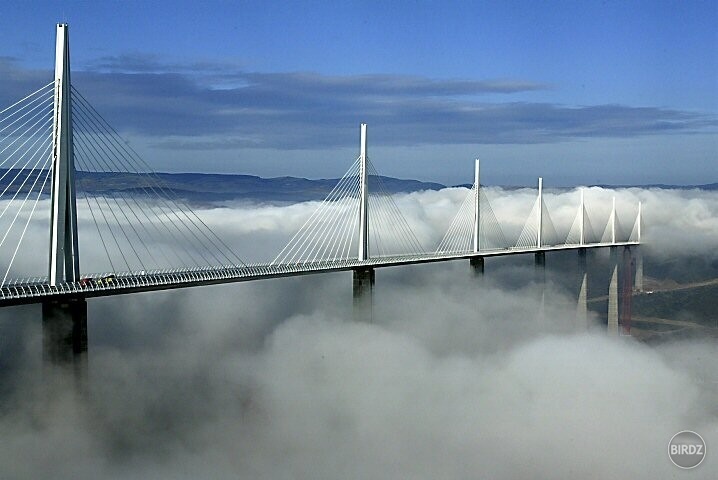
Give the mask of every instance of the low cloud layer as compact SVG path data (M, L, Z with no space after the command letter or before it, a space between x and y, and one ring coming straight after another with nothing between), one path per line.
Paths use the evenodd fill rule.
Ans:
M718 195L715 191L650 189L633 188L612 190L599 187L584 188L587 217L596 235L600 237L606 228L611 211L612 199L616 198L618 222L618 240L626 239L634 229L639 201L643 206L642 249L657 262L669 262L690 257L702 257L707 265L716 260L718 249ZM242 201L199 210L202 220L247 263L271 262L321 203L313 201L289 205L255 204ZM466 188L449 188L439 191L426 191L395 195L394 200L425 252L434 252L469 192ZM515 244L531 213L536 197L536 189L507 190L497 187L482 187L509 245ZM10 273L10 277L45 276L47 257L32 252L46 252L49 220L49 203L41 199ZM95 223L104 217L95 205L93 214L87 207L88 203L81 199L78 203L82 271L91 273L112 271ZM564 240L576 218L580 202L580 189L544 191L544 202L560 243ZM104 240L112 255L116 270L120 271L146 269L180 267L177 255L168 257L174 263L160 262L140 265L130 257L137 251L142 254L142 245L135 245L134 252L124 237L115 229L110 237L106 231ZM2 256L10 259L29 210L28 206L16 221L15 236L8 238L1 247ZM15 214L13 206L0 224L6 229ZM113 247L120 243L129 261L129 268ZM193 242L174 250L194 252L198 247ZM99 203L108 219L115 219L108 210L111 204ZM142 239L151 246L157 232L150 229L152 236ZM126 218L120 215L117 221L128 222L135 218L128 212ZM181 244L182 238L175 235L170 240ZM384 241L390 243L394 238L385 236ZM0 205L4 209L7 201L2 201ZM125 227L132 236L131 228Z
M711 479L717 464L710 445L718 445L718 348L715 341L688 341L649 347L627 338L606 338L596 315L588 332L576 329L575 293L549 281L543 310L532 277L532 258L487 260L487 273L481 281L471 276L466 262L378 270L374 324L351 323L351 277L343 273L91 300L90 305L90 364L88 396L75 398L70 384L41 374L39 309L30 306L2 311L0 338L21 340L2 343L3 380L0 395L0 476L7 478L327 478L662 478L680 473L669 461L665 447L673 434L686 428L700 432L708 444L708 458L691 476ZM718 194L694 191L592 189L585 194L595 223L607 216L614 193L627 224L638 199L644 202L647 265L689 255L681 246L683 238L692 237L690 247L708 263L716 257ZM316 205L311 203L286 206L239 205L202 211L203 219L249 259L270 258ZM395 199L422 241L438 240L467 192L461 188L399 195ZM496 213L516 230L528 216L535 191L487 189ZM545 199L557 225L573 219L579 194L572 192L548 192ZM100 246L91 242L82 247L99 256Z

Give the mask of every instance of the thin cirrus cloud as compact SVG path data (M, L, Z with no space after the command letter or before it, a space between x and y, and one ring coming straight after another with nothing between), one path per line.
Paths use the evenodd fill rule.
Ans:
M315 73L287 72L271 73L249 72L236 65L211 62L164 64L151 55L125 55L103 58L74 73L73 82L95 107L121 132L147 137L152 146L163 149L204 150L238 148L308 149L341 147L354 137L357 123L361 121L381 126L381 133L373 137L373 144L398 146L464 144L537 144L589 138L629 138L649 135L688 134L715 130L718 120L710 114L650 106L638 107L616 104L570 106L546 102L528 101L522 97L538 95L551 87L544 84L518 80L447 80L405 75L360 75L332 76ZM2 100L6 103L42 84L43 72L25 70L10 58L0 58L0 71L7 80Z

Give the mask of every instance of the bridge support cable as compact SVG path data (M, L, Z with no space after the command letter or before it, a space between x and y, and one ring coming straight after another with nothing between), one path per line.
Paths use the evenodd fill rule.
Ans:
M614 243L624 241L628 238L619 219L616 208L616 198L614 195L612 202L612 209L607 223L600 240L603 243Z
M177 214L176 206L167 202L165 192L160 191L155 180L143 178L140 189L143 194L144 205L139 205L136 194L129 196L136 208L132 207L126 196L120 191L108 198L114 203L119 203L117 199L121 198L127 207L119 210L130 210L135 217L139 218L138 211L147 219L149 224L159 223L170 232L172 239L166 244L175 244L181 246L186 254L178 256L185 265L188 258L193 260L195 266L221 265L229 260L227 255L222 256L215 253L215 249L201 240L195 231L196 225L191 226L184 218ZM78 109L78 122L84 134L86 142L93 151L95 158L104 165L95 166L97 172L108 172L121 173L130 172L141 177L147 177L146 173L138 171L121 156L122 151L118 144L121 140L117 138L111 131L98 132L98 125L83 109ZM153 218L149 217L147 212L151 212ZM209 258L202 252L208 252ZM153 230L158 230L157 225Z
M135 270L144 270L147 268L142 261L140 256L134 246L134 239L130 239L117 216L116 212L118 211L126 217L126 211L119 206L112 206L107 196L93 196L92 199L99 212L109 233L109 237L113 240L116 247L128 272ZM94 223L97 230L111 266L113 272L116 272L114 263L101 229L97 221L98 216L96 215L89 196L83 192L85 200ZM83 171L89 170L85 161L82 160L86 153L83 145L78 141L76 136L76 142L75 146L76 154L76 164ZM127 257L129 253L126 253L121 246L123 244L129 246L139 263L139 268L135 269ZM106 211L113 217L114 221L108 221ZM120 243L120 236L124 236L126 242ZM101 204L101 200L104 201L105 207ZM130 221L126 222L131 225Z
M605 227L600 240L603 243L615 243L616 229L616 220L615 199L614 195L612 202L612 208L610 213Z
M639 201L638 205L638 209L635 221L630 234L628 238L628 241L641 243L642 217L642 202Z
M479 195L480 201L480 217L479 240L479 251L487 251L505 249L510 247L491 205L491 202L485 189L480 189Z
M124 237L127 244L137 259L142 271L147 269L135 247L136 242L135 239L145 248L153 260L155 260L142 238L138 233L133 223L128 217L127 212L135 212L128 203L124 209L114 198L105 195L101 197L114 220L113 224L116 228ZM89 152L83 141L83 135L75 136L76 162L82 171L91 171L92 166L96 168L97 164L93 159L96 158L102 158L101 152L94 150L93 154ZM125 223L134 233L134 238L131 239L117 215L117 210L124 217ZM101 212L109 229L110 225L106 218L105 213L99 201L100 197L95 196L94 199L98 208ZM87 203L94 222L95 216L86 193L84 198L88 199ZM123 258L127 267L127 271L133 271L132 267L123 253ZM121 246L117 240L118 236L114 233L113 236L119 250ZM99 225L95 224L99 232ZM114 206L110 204L111 200Z
M5 114L0 114L0 167L3 167L14 158L24 152L26 143L35 136L32 132L44 131L48 122L52 122L53 98L53 89L45 87L36 92L37 96L27 97L25 101L16 102L13 109L9 107L4 110ZM11 166L6 168L9 172L17 165L17 161ZM49 139L50 131L45 139ZM53 83L48 86L52 87Z
M50 145L40 145L30 154L24 166L20 169L17 172L0 194L0 199L12 193L12 197L0 213L0 219L2 219L9 208L15 205L14 202L17 197L25 188L27 183L33 178L37 179L38 171L38 166L43 159L48 160L50 153ZM49 167L47 160L39 170ZM28 167L33 161L35 162L29 170Z
M349 243L354 243L355 232L348 229L349 219L352 215L358 217L359 204L358 200L359 192L358 177L359 173L359 160L357 159L347 172L328 195L274 260L271 264L294 264L311 263L320 260L339 260L351 258L351 253L347 251L344 257L330 259L322 257L325 251L338 251L347 240L338 238L331 239L325 234L330 225L334 226L339 225L344 227L340 230L350 237Z
M559 236L549 212L545 202L543 202L542 215L542 246L551 246L558 245L560 236Z
M401 212L392 196L388 191L382 179L370 159L366 159L369 173L369 207L370 214L369 233L373 242L370 246L370 250L376 245L378 252L378 256L384 256L408 254L419 254L424 252L424 248L414 233L405 217Z
M514 248L540 248L546 246L553 246L558 244L559 236L556 230L543 197L542 184L542 178L539 178L539 194L536 199L533 206L516 243Z
M173 267L177 266L177 260L186 267L209 268L245 265L244 261L213 232L200 217L171 191L162 180L118 134L77 90L73 89L74 99L73 110L78 132L75 139L78 149L78 160L82 165L78 187L85 190L83 194L94 199L92 203L88 200L88 208L93 209L93 203L98 209L110 210L110 216L114 218L114 229L110 226L105 213L91 212L99 234L104 231L115 239L111 242L103 239L105 246L114 243L122 258L122 263L131 271ZM95 187L84 171L99 173L110 183L117 185L113 193L100 195L92 191ZM128 177L137 187L127 193L124 183ZM104 229L97 221L101 216L104 220ZM123 238L123 247L116 241L118 236ZM97 196L103 196L103 207ZM119 209L119 215L113 213Z
M533 206L515 245L516 248L522 248L527 249L536 247L538 243L538 232L536 220L535 220L538 214L540 198L537 198L534 202Z
M342 190L339 190L338 197L332 200L321 216L317 220L316 241L306 242L307 252L305 262L314 263L329 260L337 260L336 256L343 242L338 232L344 232L353 233L347 228L351 223L355 203L352 182L346 182Z
M587 213L584 200L584 189L580 189L580 204L575 218L569 230L564 243L566 245L584 245L596 241Z
M348 259L349 252L345 253L348 257L344 258L338 256L347 240L339 235L354 236L354 231L350 229L357 208L361 209L361 197L362 193L361 180L361 158L359 158L337 185L327 198L328 202L320 205L323 209L314 219L313 223L308 224L307 234L299 245L297 252L305 251L309 253L303 253L294 258L290 259L289 263L294 263L296 258L301 259L299 263L312 263L330 260L344 260ZM351 178L356 175L356 179Z
M149 209L139 204L135 195L126 196L120 190L110 195L104 195L102 198L115 219L116 228L123 224L118 220L114 212L119 211L125 219L125 225L129 226L135 236L131 241L128 237L126 231L122 231L143 271L148 269L141 257L134 247L134 238L135 238L147 253L154 267L161 265L143 238L147 238L153 244L157 245L159 240L155 235L153 230L147 227L141 217L144 217L148 225L158 228L147 213ZM82 118L77 119L78 133L75 138L76 147L76 160L82 171L113 172L118 167L96 142L91 133L83 122ZM95 214L89 201L89 195L85 192L85 198L102 243L106 246ZM109 230L112 230L99 203L99 198L96 194L93 198ZM173 264L163 250L159 250L167 266ZM125 263L129 272L133 269L125 259ZM120 248L116 235L112 235L118 248ZM111 263L109 251L105 248ZM128 211L135 220L129 218ZM110 205L110 201L114 204L115 208ZM122 200L122 206L118 200Z
M473 220L475 195L476 186L474 185L467 193L459 209L453 218L451 223L447 231L434 252L438 254L445 253L456 253L472 251L472 241L474 222Z
M22 130L14 130L6 135L0 137L0 167L4 170L0 178L0 185L5 184L3 191L0 195L1 198L6 194L20 177L24 177L27 169L38 151L49 149L49 141L52 134L52 107L50 103L49 108L40 110L31 118L32 122ZM5 179L14 174L13 178L6 183ZM52 102L52 96L48 99Z
M578 210L573 222L569 230L564 243L566 245L585 245L600 242L601 239L596 234L592 226L585 201L585 188L579 189L580 197L580 202Z
M306 238L304 260L300 263L314 263L326 260L333 260L338 258L341 243L339 235L339 231L346 231L352 216L352 204L354 203L350 197L344 197L335 200L334 204L328 207L318 219L318 228L314 239Z
M0 209L0 266L0 270L3 274L2 285L16 282L12 277L24 277L40 266L43 259L36 256L37 246L29 244L24 245L25 236L36 212L38 204L47 191L52 155L50 142L53 131L53 121L54 81L0 111ZM32 261L23 261L17 270L12 270L19 253L22 259L32 259ZM35 261L38 265L29 265Z
M590 220L590 216L586 210L585 222L584 227L584 244L596 243L600 240L596 234L592 226L592 222Z
M112 256L108 247L108 243L105 238L103 234L94 211L90 203L90 198L88 195L84 195L84 198L88 207L88 211L90 212L92 220L96 228L102 245L109 263L111 272L117 272L118 270L115 265L112 259ZM98 208L104 219L109 229L109 225L107 221L101 208ZM111 238L116 242L117 242L116 236L110 235ZM117 243L118 250L121 251L118 244ZM128 265L126 261L125 260L125 264Z
M357 230L350 228L359 217L360 173L360 158L357 158L335 186L270 264L273 265L298 264L313 262L320 260L348 260L355 257L351 255L352 247L358 244ZM330 229L334 226L339 234L332 238L327 235L327 231L335 231ZM325 258L326 254L336 255L339 251L338 256L332 258Z
M569 229L565 239L564 244L569 245L583 245L585 242L584 227L585 229L585 217L584 194L583 189L580 189L580 204L576 215Z
M111 200L126 217L125 210L129 210L138 219L138 223L142 224L137 211L145 217L150 225L161 223L173 233L177 230L179 237L172 235L171 243L181 246L185 250L184 260L179 256L180 264L186 264L187 258L193 259L197 266L208 265L213 263L201 254L205 246L196 240L196 235L191 235L186 232L181 221L162 222L164 215L172 215L172 210L166 209L158 192L155 196L143 184L141 190L143 194L144 205L140 204L136 195L130 195L133 207L121 190L103 196L107 206ZM93 131L93 126L85 124L87 118L80 114L76 115L79 135L76 139L82 154L81 159L83 166L88 172L115 173L122 173L128 171L128 166L124 164L113 155L112 144L108 142L104 135L100 135ZM189 244L200 251L200 259L196 260L196 255L185 247ZM119 205L118 198L123 200L125 208ZM214 263L222 263L215 257ZM151 218L147 212L153 213ZM159 213L156 205L159 203ZM127 223L132 225L128 218ZM86 196L91 193L85 192ZM153 234L148 234L151 238Z
M47 181L51 174L51 170L48 168L40 171L47 170L43 178L43 182L37 190L37 194L31 210L27 217L27 219L21 233L2 279L0 285L5 285L9 274L18 252L21 246L29 225L36 210L38 204L47 184ZM40 176L38 174L35 179L26 196L16 214L11 225L10 230L17 219L25 203L30 196L34 189ZM44 166L48 165L50 161L49 155L45 162ZM0 246L4 243L7 233L0 242Z
M361 196L366 192L367 198L366 204L368 215L365 220L368 231L368 248L365 252L371 251L377 257L406 254L415 254L423 252L421 245L371 162L367 157L364 161L366 170L368 189L362 190L362 158L360 155L326 197L271 263L271 265L302 264L330 261L346 261L358 259L359 245L361 241L361 228L357 228L361 222Z
M474 240L475 232L475 203L477 199L475 184L467 193L465 198L435 252L439 254L444 253L458 253L475 251L479 252L506 249L509 245L492 207L491 202L484 188L479 188L478 197L479 204L478 227L478 239Z
M19 194L24 191L27 183L34 179L33 186L39 177L39 171L49 167L50 146L46 145L44 149L40 146L29 156L26 164L15 176L5 188L0 196L0 198L4 197L8 190L14 191L10 200L5 206L0 214L0 220L4 217L9 208L15 205L15 201ZM35 162L28 172L27 166L33 161ZM37 168L44 159L43 165Z
M42 87L41 87L12 104L0 110L0 125L1 125L13 118L18 116L21 112L29 106L39 101L42 103L43 96L53 97L55 81L52 81ZM0 132L2 132L5 127L0 127Z
M204 250L216 256L215 261L233 266L245 265L244 261L218 236L214 233L200 217L173 192L150 166L130 147L126 143L113 127L105 120L81 93L73 89L76 101L74 105L88 129L94 131L96 139L102 142L103 148L107 154L106 159L111 159L123 169L116 172L138 176L143 182L139 189L150 199L156 202L156 206L164 215L171 217L184 226L186 234L191 236L203 247L199 250Z
M84 190L84 196L99 235L103 237L102 230L97 222L98 217L102 218L106 231L112 239L129 272L135 270L127 259L127 248L132 249L142 270L148 270L134 246L138 241L148 253L154 269L162 266L156 258L161 255L166 262L163 266L186 265L188 259L194 260L194 266L208 265L209 261L205 258L198 261L193 253L186 246L189 240L178 223L163 221L161 215L157 215L153 202L146 201L144 205L139 202L136 195L126 195L120 191L104 195L94 195ZM81 116L77 114L76 155L78 163L83 172L122 172L121 167L114 162L103 147L84 124ZM162 244L170 245L172 251L180 249L185 253L176 255L178 261L171 262L165 250L160 248ZM137 241L129 238L115 212L118 210L125 219L125 224L132 230ZM159 255L153 255L143 238L144 237L159 249ZM162 238L161 232L159 224L170 232L170 239ZM126 240L124 250L118 240L121 234ZM114 222L108 221L106 211L114 218ZM172 235L173 230L178 230L180 236ZM131 213L135 220L129 219L127 212ZM97 208L99 215L94 212L93 203ZM108 250L108 260L113 263ZM84 186L82 180L79 187ZM101 199L106 208L102 207ZM122 200L122 205L118 200Z

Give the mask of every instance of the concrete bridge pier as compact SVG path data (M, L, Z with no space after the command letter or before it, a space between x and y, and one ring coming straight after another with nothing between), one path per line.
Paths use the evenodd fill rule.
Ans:
M588 286L587 249L583 248L578 250L578 281L579 287L576 318L577 324L577 330L584 330L588 329L588 310L587 306Z
M539 319L544 320L545 298L546 276L545 266L546 266L545 252L537 252L534 256L535 276L535 280L539 289Z
M484 273L484 257L471 257L470 260L470 266L474 276L482 277Z
M545 266L546 262L545 257L545 252L536 252L534 255L534 262L535 268L537 275L537 279L545 279Z
M620 288L620 294L619 323L622 335L630 335L632 308L632 299L634 284L633 274L635 267L635 260L633 256L633 252L631 246L623 246L623 263L619 274Z
M56 301L49 301L42 304L43 365L72 369L77 383L84 384L87 372L87 357L88 347L87 324L87 304L85 298L73 298Z
M644 288L643 283L643 256L641 250L639 246L634 246L635 254L634 254L636 265L635 276L635 280L634 287L637 292L643 292Z
M375 270L372 268L358 268L353 270L353 320L359 322L372 323L373 319L373 287L375 283Z
M617 247L610 247L610 264L612 271L609 285L608 296L607 334L611 335L618 335L618 256Z

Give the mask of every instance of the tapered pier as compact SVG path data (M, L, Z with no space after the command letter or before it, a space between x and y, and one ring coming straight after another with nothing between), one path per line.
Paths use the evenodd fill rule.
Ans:
M612 273L610 278L608 296L607 331L609 335L618 335L618 256L617 247L610 247L610 264Z
M577 330L581 331L588 329L588 307L587 303L588 293L588 286L587 249L583 248L578 250L578 283L579 287L576 317L576 322Z
M353 270L353 320L359 322L372 323L373 319L373 290L375 282L375 270L372 268L358 268Z
M471 270L474 275L478 277L482 277L484 273L484 266L485 262L483 257L472 257L470 260L470 264Z
M545 302L546 270L546 261L545 252L541 251L535 253L534 257L535 275L535 280L539 287L539 319L544 320ZM536 247L540 249L543 244L543 180L541 176L538 179L538 203L536 223L537 237Z
M87 304L85 299L78 298L65 301L50 301L42 304L43 362L47 364L73 368L76 374L84 376L87 366L88 337L87 332Z

